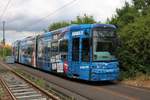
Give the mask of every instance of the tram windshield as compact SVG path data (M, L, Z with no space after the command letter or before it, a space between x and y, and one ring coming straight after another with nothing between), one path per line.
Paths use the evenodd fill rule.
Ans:
M94 29L93 32L93 61L104 61L111 60L115 60L115 58L112 54L114 48L114 44L112 40L115 36L116 38L116 35L114 29Z

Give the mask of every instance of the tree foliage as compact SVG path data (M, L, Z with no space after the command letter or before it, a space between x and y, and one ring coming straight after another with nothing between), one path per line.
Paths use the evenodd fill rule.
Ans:
M122 46L118 49L118 56L122 65L122 68L126 71L127 71L129 76L135 76L138 72L148 74L150 75L150 13L149 15L150 7L150 1L148 0L133 0L133 4L131 5L130 5L127 3L125 3L125 5L123 8L115 10L117 14L111 19L109 19L109 23L116 24L117 24L119 28L118 33L122 42Z
M135 72L139 71L143 73L150 73L150 60L149 62L150 56L150 24L150 15L139 18L135 23L132 23L126 26L121 30L120 31L120 35L122 42L122 47L120 49L119 53L118 53L124 68L130 71L130 68L134 69ZM133 73L134 75L134 72Z
M64 27L70 25L70 23L65 21L61 21L63 22L56 22L50 25L48 28L49 31L56 30L56 29Z
M85 13L84 16L77 16L75 20L70 22L72 23L70 24L89 24L96 23L96 22L93 17L94 16L87 16Z
M84 16L77 16L76 19L69 22L65 21L60 22L56 22L49 25L48 30L50 31L58 29L72 24L89 24L96 23L96 22L93 17L94 16L87 16L85 13Z
M124 7L121 9L116 9L116 13L118 13L111 19L110 23L113 24L115 24L119 26L119 28L121 28L129 23L133 23L138 16L139 18L139 13L138 12L134 6L128 5L130 4L126 2Z
M0 59L2 59L6 57L7 56L11 56L11 46L10 45L6 45L4 46L0 44Z

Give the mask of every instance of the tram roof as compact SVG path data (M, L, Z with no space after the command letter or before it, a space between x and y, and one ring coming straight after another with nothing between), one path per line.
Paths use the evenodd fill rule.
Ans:
M44 35L48 35L57 33L58 32L63 33L61 32L69 31L78 30L90 28L94 28L101 27L106 28L107 27L116 29L116 26L111 24L75 24L65 27L52 31L44 33Z
M39 35L40 36L45 36L43 37L55 34L59 32L60 33L62 33L68 31L73 31L78 30L91 28L95 28L100 27L105 28L109 27L107 28L112 28L116 29L116 26L111 24L74 24L72 25L58 29L53 31L47 32L43 34ZM36 38L34 36L30 36L28 37L27 37L22 40L19 41L24 41Z

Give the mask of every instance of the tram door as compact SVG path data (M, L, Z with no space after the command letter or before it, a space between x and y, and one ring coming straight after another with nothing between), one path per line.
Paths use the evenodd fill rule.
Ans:
M74 39L73 37L72 44L72 67L74 76L78 76L77 77L82 74L86 74L83 72L87 71L88 73L88 70L83 70L88 68L83 68L89 66L90 56L90 45L89 38L81 37L75 37ZM82 69L82 71L80 67L83 66Z
M79 77L79 73L80 61L80 50L81 52L80 44L81 38L79 37L74 37L72 40L72 70L73 74L75 77Z

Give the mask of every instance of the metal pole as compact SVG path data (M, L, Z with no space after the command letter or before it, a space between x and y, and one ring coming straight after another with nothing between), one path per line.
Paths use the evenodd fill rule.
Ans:
M5 54L5 49L4 51L5 45L5 21L3 21L3 61L5 57L4 58Z
M3 21L3 44L5 47L5 21Z

